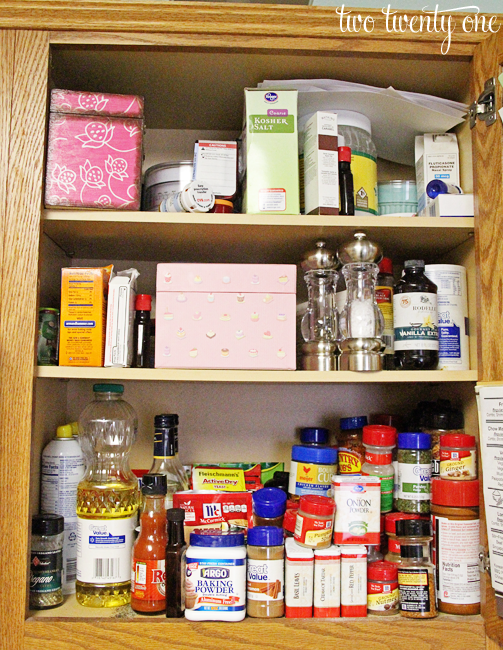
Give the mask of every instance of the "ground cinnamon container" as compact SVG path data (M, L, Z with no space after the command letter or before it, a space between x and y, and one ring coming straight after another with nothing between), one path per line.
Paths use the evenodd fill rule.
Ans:
M269 526L251 528L248 532L247 547L247 616L262 618L275 618L284 616L284 555L283 532L281 528Z
M478 565L479 529L479 481L456 481L433 478L432 483L432 520L434 533L433 558L436 569L438 606L440 612L467 615L480 613L480 577Z

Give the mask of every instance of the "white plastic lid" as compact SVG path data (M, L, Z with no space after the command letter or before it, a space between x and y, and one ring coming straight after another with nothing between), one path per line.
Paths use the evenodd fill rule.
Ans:
M192 180L193 170L193 161L179 161L170 163L162 163L153 166L147 169L144 175L144 183L145 189L159 183L176 182L183 185L188 183Z
M332 545L328 548L320 549L315 549L314 554L315 558L320 557L340 557L341 553L341 548L336 545Z
M325 109L324 112L337 114L337 122L338 126L351 126L363 129L371 136L372 132L371 127L371 122L369 118L362 114L357 112L345 110L331 109ZM299 131L303 131L307 122L315 113L311 113L298 119L298 127ZM342 146L339 142L339 146Z
M367 555L367 549L365 545L343 545L341 548L341 554L342 558L346 557L350 557L358 555Z
M214 205L214 195L212 191L206 183L199 181L191 181L180 193L180 203L187 212L196 213L201 213L208 212Z
M313 549L301 546L292 538L285 538L285 547L286 559L314 559L314 553Z

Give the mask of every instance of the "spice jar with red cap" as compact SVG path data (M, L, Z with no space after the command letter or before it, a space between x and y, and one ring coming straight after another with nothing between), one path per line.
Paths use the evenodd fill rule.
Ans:
M454 481L435 477L432 481L431 511L434 536L433 547L433 560L436 567L438 607L441 612L453 614L470 615L480 613L480 577L478 565L479 545L479 481Z
M328 548L331 544L332 538L334 514L336 506L334 500L330 498L316 495L305 495L300 497L299 508L297 514L294 536L295 541L302 546L315 549Z
M447 480L458 481L471 481L477 479L476 444L475 436L464 434L446 434L440 436L440 477Z
M392 451L396 444L396 438L397 432L395 428L384 425L368 425L363 427L363 444L365 448L365 461L361 470L363 476L377 476L381 478L381 512L391 512L393 504L393 495L395 471L392 462Z
M368 614L374 615L385 616L393 615L399 613L399 608L398 569L397 564L384 561L369 563L367 570L367 608Z
M135 301L135 316L133 332L133 344L132 367L148 367L150 354L150 314L152 306L152 300L150 295L144 294L137 294Z

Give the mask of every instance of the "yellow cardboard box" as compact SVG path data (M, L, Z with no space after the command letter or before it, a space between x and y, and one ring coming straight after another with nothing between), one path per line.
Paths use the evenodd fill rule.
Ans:
M108 287L113 265L97 268L63 268L62 273L59 366L103 366L104 360Z

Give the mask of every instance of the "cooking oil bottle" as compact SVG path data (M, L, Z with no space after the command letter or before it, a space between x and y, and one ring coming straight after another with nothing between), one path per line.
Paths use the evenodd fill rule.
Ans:
M77 496L78 537L76 594L78 603L90 607L113 607L130 603L131 553L139 503L138 482L129 467L129 455L136 437L137 419L135 411L122 397L124 387L119 384L95 384L93 388L95 399L84 410L79 419L80 440L86 461L86 471L78 487Z

